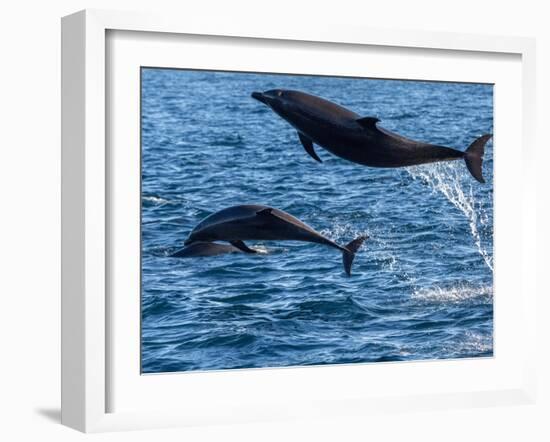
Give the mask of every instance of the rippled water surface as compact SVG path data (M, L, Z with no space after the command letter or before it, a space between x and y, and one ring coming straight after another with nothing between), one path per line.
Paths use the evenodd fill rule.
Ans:
M378 116L382 126L411 138L464 150L476 137L493 131L493 90L489 85L149 69L142 70L142 369L144 373L239 368L492 356L493 348L493 172L493 142L487 145L483 171L487 184L478 184L469 174L463 161L401 169L371 169L339 158L316 146L323 163L314 162L304 151L294 130L265 106L249 97L252 91L279 88L298 89L331 99L365 116ZM191 229L204 217L225 207L254 202L284 209L338 243L346 243L363 232L371 237L356 256L351 277L345 277L339 251L321 245L293 242L250 242L264 252L256 255L236 254L205 258L173 258L168 255L180 248Z

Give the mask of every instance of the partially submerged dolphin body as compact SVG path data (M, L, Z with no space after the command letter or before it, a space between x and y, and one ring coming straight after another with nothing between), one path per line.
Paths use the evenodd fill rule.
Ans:
M308 154L317 161L322 162L313 149L313 143L318 144L335 155L353 162L368 166L385 168L402 167L464 158L468 170L477 181L484 183L482 172L482 162L485 144L493 135L487 134L478 138L463 152L452 148L415 141L391 132L377 125L380 120L373 117L363 117L343 107L322 98L302 92L291 90L274 89L264 92L253 92L252 97L268 106L297 130L300 141Z
M215 241L227 241L234 247L246 253L257 253L257 251L250 248L243 242L246 240L289 240L310 242L327 245L342 251L345 272L350 275L355 254L367 237L366 235L359 236L345 246L340 245L322 235L290 214L278 209L262 205L239 205L223 209L210 215L203 220L194 228L185 242L185 245L190 247L194 244L201 243L211 243Z
M170 255L172 257L184 258L185 257L195 257L214 256L232 253L243 253L241 250L230 244L221 244L213 242L195 242L190 244Z

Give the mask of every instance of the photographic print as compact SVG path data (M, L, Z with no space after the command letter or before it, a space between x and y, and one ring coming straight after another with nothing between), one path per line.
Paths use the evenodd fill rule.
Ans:
M489 357L493 356L493 85L486 84L175 69L143 67L141 73L141 365L143 374L194 371Z

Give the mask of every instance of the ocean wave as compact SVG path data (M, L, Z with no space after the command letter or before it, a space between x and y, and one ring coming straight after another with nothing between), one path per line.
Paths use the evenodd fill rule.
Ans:
M180 249L180 247L174 246L154 246L156 247L151 247L143 250L143 253L145 256L149 255L155 257L169 257L174 253Z

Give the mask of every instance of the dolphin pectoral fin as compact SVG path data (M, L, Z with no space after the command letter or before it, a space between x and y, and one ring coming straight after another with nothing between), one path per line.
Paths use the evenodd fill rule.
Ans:
M356 122L364 128L367 129L375 130L379 130L376 126L376 124L380 121L378 118L372 117L364 117L356 120Z
M323 161L319 158L314 149L312 140L307 137L301 133L299 132L298 131L298 135L301 142L304 148L309 155L315 160L319 162Z
M237 240L235 241L230 241L230 244L242 251L246 253L257 253L257 251L248 247L242 240Z

